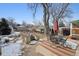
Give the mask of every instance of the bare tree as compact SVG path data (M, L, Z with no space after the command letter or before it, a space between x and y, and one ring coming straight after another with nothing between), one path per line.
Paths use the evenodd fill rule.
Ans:
M11 17L8 17L8 21L10 25L14 24L14 21L15 19Z
M34 19L33 24L38 27L44 26L43 21L35 21Z
M11 26L15 29L17 28L17 23L16 23L14 18L10 17L6 18L8 19L8 24Z
M70 3L65 3L61 4L56 4L52 5L51 10L50 8L50 12L52 16L53 20L55 20L55 18L59 20L60 19L66 17L70 17L71 12L72 13L70 9L68 8L69 4Z
M25 21L23 21L22 24L24 26L26 26L27 25Z
M68 5L69 7L69 3L64 3L60 4L53 4L51 8L50 7L50 12L54 23L55 20L59 21L60 20L61 22L61 19L66 17L70 17L71 10L69 10ZM58 32L59 31L54 32L57 34Z
M65 13L67 8L69 4L68 3L62 4L55 4L45 3L41 3L39 4L31 4L30 6L33 11L34 9L34 15L33 13L34 17L36 12L37 7L41 6L43 10L43 17L44 27L44 31L47 37L47 39L49 39L51 34L50 34L49 21L51 15L54 20L55 18L59 20L60 18L65 17Z
M44 28L45 33L47 37L48 40L50 38L50 34L49 21L50 16L49 9L49 4L45 3L40 4L42 5L43 9L43 14L44 12L43 16Z

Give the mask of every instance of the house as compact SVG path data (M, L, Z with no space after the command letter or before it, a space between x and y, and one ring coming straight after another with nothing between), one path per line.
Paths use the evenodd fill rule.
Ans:
M77 20L72 22L71 21L70 28L70 36L76 39L79 39L79 20Z
M72 22L71 21L70 27L71 31L71 35L77 35L78 34L79 36L79 23L78 22L79 20L77 20Z

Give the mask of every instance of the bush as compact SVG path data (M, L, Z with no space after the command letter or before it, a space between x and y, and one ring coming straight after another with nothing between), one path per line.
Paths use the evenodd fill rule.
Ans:
M0 35L7 35L11 34L11 30L6 19L4 18L0 19L2 20L0 23Z

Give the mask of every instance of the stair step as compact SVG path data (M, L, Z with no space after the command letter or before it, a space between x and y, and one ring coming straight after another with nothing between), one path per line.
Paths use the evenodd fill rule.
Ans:
M59 56L73 56L74 55L74 51L76 51L71 49L70 51L69 47L67 50L67 48L65 49L64 47L62 48L54 46L52 46L49 42L45 41L43 41L42 43L41 41L41 46L45 47L47 49L53 53L57 54ZM71 52L71 50L72 50L72 51Z
M59 46L60 48L68 51L74 53L76 52L76 49L72 49L67 47ZM51 44L56 46L56 44L48 42L49 41L42 41L48 43L51 45Z

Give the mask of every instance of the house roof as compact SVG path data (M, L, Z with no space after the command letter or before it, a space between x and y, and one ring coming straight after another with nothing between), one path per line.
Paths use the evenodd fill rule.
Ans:
M79 20L74 20L76 21L72 21L72 24L78 27L79 27Z

